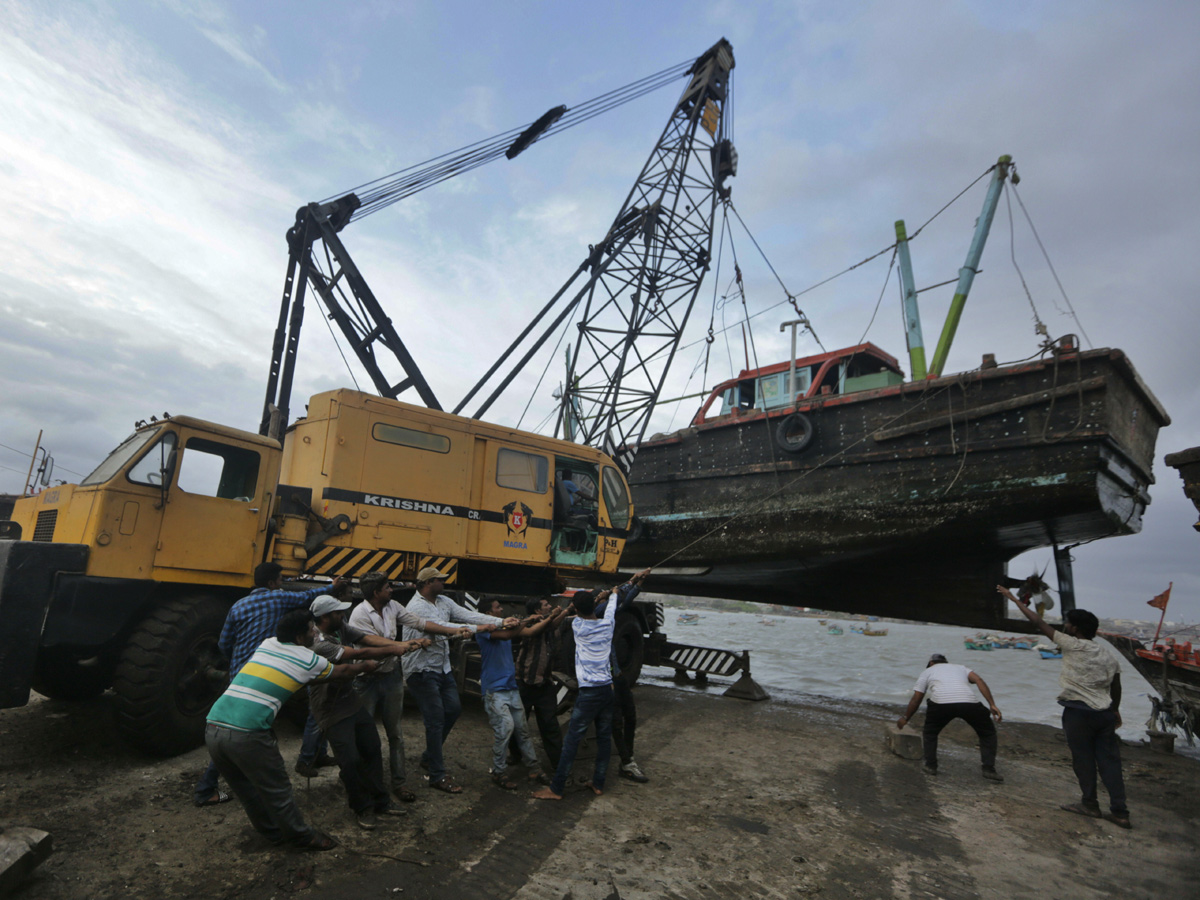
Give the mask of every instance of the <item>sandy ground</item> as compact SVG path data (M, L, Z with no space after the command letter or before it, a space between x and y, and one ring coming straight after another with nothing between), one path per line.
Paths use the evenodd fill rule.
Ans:
M899 711L870 705L781 702L750 703L656 687L639 687L638 758L653 781L642 786L613 777L603 798L575 784L561 803L532 800L526 790L504 793L486 778L491 734L479 703L470 701L447 746L451 770L467 789L456 797L419 787L408 817L370 834L356 828L333 770L309 783L294 775L298 799L307 817L342 842L336 851L315 855L273 848L251 831L237 802L197 810L190 803L191 786L207 760L203 749L166 761L146 759L125 747L115 735L108 697L80 705L41 701L22 709L0 711L0 819L53 832L56 852L14 896L23 900L54 898L517 898L524 900L629 900L636 898L851 898L1194 898L1200 895L1200 763L1127 744L1124 763L1135 830L1058 811L1058 804L1078 799L1066 747L1056 728L1003 723L999 767L1008 780L1000 786L981 780L973 733L957 722L943 735L940 774L935 780L883 748L882 732ZM424 738L414 709L405 719L409 758L414 764ZM279 736L290 768L300 744L297 728L282 723ZM590 749L575 774L590 774Z

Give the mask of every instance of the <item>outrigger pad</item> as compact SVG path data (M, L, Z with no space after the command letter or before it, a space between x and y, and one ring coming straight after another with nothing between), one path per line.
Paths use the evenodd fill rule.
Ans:
M749 673L743 673L739 679L724 692L723 696L738 699L753 701L769 700L770 696L764 689L753 680Z

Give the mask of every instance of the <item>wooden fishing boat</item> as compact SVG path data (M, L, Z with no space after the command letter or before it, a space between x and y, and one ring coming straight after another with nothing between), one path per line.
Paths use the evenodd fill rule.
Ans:
M989 642L983 642L970 639L964 639L964 649L976 651L990 651L994 649L993 645Z
M999 366L989 353L976 370L940 376L953 329L949 319L927 374L915 303L916 291L906 283L906 321L917 320L908 337L914 379L907 382L897 360L871 342L746 370L713 388L685 429L644 440L634 457L629 479L637 510L637 524L622 557L622 568L654 567L653 590L775 603L1021 632L994 586L1008 580L1007 563L1024 551L1138 532L1149 497L1156 437L1171 419L1119 349L1080 350L1071 334L1045 344L1037 360ZM953 327L975 270L1003 176L996 175L952 305ZM1069 553L1059 556L1060 584L1069 583ZM896 224L904 264L906 257L902 223Z
M888 629L872 629L868 628L862 630L861 633L866 636L887 636L888 632Z
M680 625L697 625L701 617L696 613L681 613L675 622Z
M835 624L828 626L827 633L831 635L838 636L844 635L843 629L838 625Z

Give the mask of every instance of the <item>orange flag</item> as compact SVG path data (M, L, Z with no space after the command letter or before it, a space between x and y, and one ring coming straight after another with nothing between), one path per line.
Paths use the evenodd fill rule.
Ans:
M1167 590L1157 596L1153 600L1148 601L1148 605L1159 609L1165 612L1173 584L1171 581Z

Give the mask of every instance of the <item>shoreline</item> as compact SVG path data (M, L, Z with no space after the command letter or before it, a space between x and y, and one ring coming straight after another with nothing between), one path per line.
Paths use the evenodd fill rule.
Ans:
M489 782L490 731L480 703L468 701L447 745L447 758L465 793L452 797L411 784L419 799L398 823L367 833L355 827L334 769L308 783L293 775L298 802L309 820L333 834L342 846L327 854L306 854L273 848L251 831L237 802L199 809L190 805L191 786L208 758L202 748L167 761L143 758L121 744L112 728L108 697L77 705L47 701L0 713L0 772L6 821L52 832L56 850L14 896L18 898L333 897L395 895L411 898L513 897L522 900L756 896L1006 898L1044 892L1063 897L1191 898L1200 882L1200 773L1192 760L1126 744L1123 753L1134 831L1059 811L1058 805L1079 799L1061 731L1036 723L1001 723L999 767L1007 782L996 786L980 778L974 733L957 721L942 733L939 777L923 776L920 762L900 759L883 748L883 727L897 715L889 705L855 701L808 702L787 696L756 704L666 687L639 685L638 760L652 780L643 786L619 779L613 765L604 797L594 798L573 779L563 803L533 801L525 788L506 793ZM424 739L419 718L410 708L403 720L412 771ZM280 744L289 772L299 746L299 729L281 722ZM572 776L589 776L591 750L585 747Z

